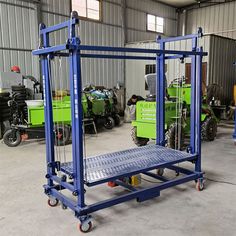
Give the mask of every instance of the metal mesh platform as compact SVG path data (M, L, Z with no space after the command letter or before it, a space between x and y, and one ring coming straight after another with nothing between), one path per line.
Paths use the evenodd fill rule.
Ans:
M193 160L197 156L185 152L179 151L164 147L156 145L150 145L148 146L135 148L97 156L89 157L84 160L84 175L85 183L89 185L94 185L124 176L129 175L133 173L139 173L147 171L161 167L182 162L189 160ZM73 174L72 162L62 163L61 168L62 171L68 174Z

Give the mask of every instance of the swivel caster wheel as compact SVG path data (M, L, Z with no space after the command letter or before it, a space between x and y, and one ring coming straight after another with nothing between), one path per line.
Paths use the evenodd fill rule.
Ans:
M80 223L79 226L79 230L83 233L89 233L87 232L91 231L92 227L92 222L90 220L86 220L86 221Z
M202 191L204 188L204 184L203 179L198 179L196 183L196 188L198 191Z
M67 206L63 204L62 205L62 209L65 210L67 209Z
M48 205L51 207L56 207L58 205L59 201L58 199L54 198L49 198L48 201Z
M157 169L157 175L162 176L164 175L164 168L161 168Z

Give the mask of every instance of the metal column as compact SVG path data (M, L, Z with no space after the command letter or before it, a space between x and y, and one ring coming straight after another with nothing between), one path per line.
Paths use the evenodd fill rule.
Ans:
M195 153L196 151L196 104L195 100L196 96L196 56L194 55L192 56L191 65L191 109L190 107L191 116L190 114L191 120L190 127L191 131L190 136L190 151L191 153ZM197 49L197 38L193 38L192 41L192 51L196 51Z
M79 207L84 207L84 191L83 156L83 140L82 119L83 119L81 95L81 69L80 64L81 66L80 50L73 50L73 52L70 52L69 60L70 62L70 83L71 105L72 129L72 155L74 166L73 164L74 182L74 190L76 195L78 195L78 203L77 201ZM73 38L75 45L79 45L79 38Z
M54 136L53 129L54 131L53 122L52 104L51 89L51 80L50 82L51 74L51 67L49 58L50 60L50 55L43 55L41 57L42 73L43 83L44 105L45 127L45 134L47 138L46 141L46 152L47 168L47 172L50 176L55 175L55 171L56 165L55 166L54 146ZM42 36L43 42L43 47L49 47L49 37L48 33L44 33ZM49 187L53 185L53 181L49 178L47 179ZM43 24L41 24L40 27L41 30L47 27Z
M196 144L196 148L195 152L197 153L198 157L195 164L195 171L200 172L201 172L201 114L202 96L202 56L198 54L196 63L197 62L196 67L197 65L197 70L196 85L195 83L196 89L196 95L194 98L192 103L195 103L196 107L196 116L195 120L196 126L196 130L195 135L196 133L196 140L195 138ZM199 52L203 52L202 46L201 48L197 48Z
M157 53L156 66L156 116L156 144L159 145L165 146L165 54L161 54L160 57ZM158 36L157 41L158 43L160 40L160 50L165 50L165 42L161 41L161 40L160 36L159 38Z

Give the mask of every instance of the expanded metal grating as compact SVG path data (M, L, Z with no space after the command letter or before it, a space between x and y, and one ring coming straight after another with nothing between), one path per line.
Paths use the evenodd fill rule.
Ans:
M148 146L135 148L96 156L86 158L84 161L84 178L86 183L95 185L96 183L103 182L107 182L104 180L115 179L115 177L125 176L131 173L136 172L140 173L144 171L154 169L160 166L177 163L193 159L195 155L180 151L156 145L150 145ZM61 163L61 170L68 174L73 174L73 169L72 162Z

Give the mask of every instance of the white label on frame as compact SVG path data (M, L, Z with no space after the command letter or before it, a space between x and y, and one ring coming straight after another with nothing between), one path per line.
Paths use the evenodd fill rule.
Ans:
M77 76L78 75L74 74L74 94L77 94Z
M75 99L75 103L74 107L75 113L75 118L78 119L78 99Z
M45 75L43 75L43 87L44 101L44 107L46 107L46 88L45 83L46 85L45 80Z

